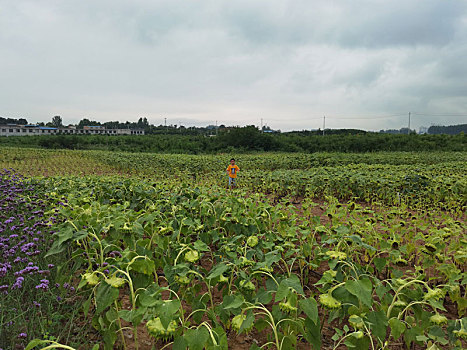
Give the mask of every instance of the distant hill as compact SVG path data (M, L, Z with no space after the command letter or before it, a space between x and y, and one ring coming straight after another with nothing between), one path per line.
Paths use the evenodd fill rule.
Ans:
M430 126L427 131L428 134L448 134L453 135L458 134L462 132L467 133L467 124L458 124L460 125L440 126Z

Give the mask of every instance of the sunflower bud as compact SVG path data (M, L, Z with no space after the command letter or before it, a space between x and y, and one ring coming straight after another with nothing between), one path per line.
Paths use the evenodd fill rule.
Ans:
M247 240L247 244L248 246L253 248L254 247L258 244L258 237L256 236L249 236Z
M336 277L337 275L337 271L333 270L328 270L324 272L323 275L324 277L325 275L330 277L332 279Z
M273 268L272 267L268 267L266 266L264 267L260 267L259 269L260 271L269 272L273 272Z
M429 300L431 299L438 300L442 298L444 298L445 292L442 290L438 288L433 288L435 289L428 288L428 290L425 294L423 298L425 300Z
M249 266L254 265L255 262L246 258L247 257L241 257L240 260L240 267Z
M219 283L226 283L228 282L228 278L226 277L222 274L219 276Z
M156 318L151 320L146 323L146 326L149 334L157 338L162 338L166 339L172 337L176 331L177 325L176 321L172 320L166 328L163 326L161 321L159 317Z
M113 276L107 279L106 280L107 283L113 287L118 288L122 286L126 283L126 280L122 278L116 277L116 275L113 275Z
M325 294L321 294L319 297L319 302L325 307L329 309L339 309L341 306L341 302L334 298L331 294L327 293Z
M186 252L184 256L186 261L193 263L197 261L199 259L199 255L198 251L194 250L188 250L190 251Z
M360 316L356 315L351 315L348 320L350 325L356 329L361 329L364 327L364 323L362 318Z
M363 332L359 330L359 331L354 332L350 334L352 336L356 338L356 339L360 339L363 338L364 334Z
M399 299L395 301L393 305L395 306L393 307L404 307L408 304L407 303Z
M453 333L456 337L462 339L467 340L467 332L465 328L464 330L463 326L460 330L454 330Z
M188 284L190 283L190 279L186 276L176 275L175 277L175 281L180 284Z
M398 278L393 280L395 281L394 282L395 286L401 286L405 284L406 282L406 280Z
M241 326L246 319L246 315L242 314L239 314L232 319L231 324L232 328L238 332L240 331Z
M347 256L346 253L337 251L333 251L331 250L326 252L326 255L333 259L344 260L348 257Z
M436 314L430 317L430 322L431 322L438 325L447 324L448 319L444 316L437 313Z
M99 283L99 279L98 275L94 272L92 273L86 273L82 276L84 280L86 280L87 283L92 286L96 285Z
M241 288L247 291L255 291L256 289L255 285L250 281L246 280L241 280L239 284L240 288Z
M297 311L297 307L293 306L290 301L290 300L285 301L287 302L281 302L279 303L279 307L283 312L288 313L296 312Z

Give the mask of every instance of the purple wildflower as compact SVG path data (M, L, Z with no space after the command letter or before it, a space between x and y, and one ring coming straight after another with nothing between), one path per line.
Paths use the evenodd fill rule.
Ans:
M43 279L39 281L41 282L40 284L35 286L36 289L39 289L48 290L49 286L49 281L47 279Z
M24 280L24 277L17 277L16 282L12 285L11 289L20 289L22 288L22 284Z

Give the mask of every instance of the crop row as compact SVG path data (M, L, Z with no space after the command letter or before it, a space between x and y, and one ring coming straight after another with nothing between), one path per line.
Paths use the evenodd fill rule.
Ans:
M409 210L404 205L387 207L364 207L352 201L343 204L329 195L323 205L306 199L298 209L286 201L271 205L266 196L239 191L228 193L216 187L193 187L188 183L160 183L114 178L68 178L43 180L51 198L68 197L68 205L60 208L60 215L67 220L60 227L48 256L67 254L73 257L73 270L80 274L79 290L85 295L84 312L101 335L105 348L139 346L138 339L149 333L157 349L170 345L174 349L227 349L234 335L249 332L262 342L252 343L251 348L290 349L307 345L316 348L337 348L342 345L355 349L386 348L403 340L408 348L413 343L440 346L449 344L460 349L466 336L465 299L467 244L464 235L466 227L461 214L437 212L427 207L422 210Z
M352 154L290 154L241 155L237 162L241 169L239 184L242 188L255 192L268 193L277 199L286 196L321 198L325 195L331 195L343 200L353 199L368 202L381 202L387 204L409 203L423 207L429 205L448 210L465 211L467 200L466 164L465 153L398 153L394 154L384 153L356 155ZM69 175L120 175L152 178L157 181L164 180L187 181L205 186L217 185L226 186L225 164L229 157L218 156L157 155L85 151L52 151L5 148L6 152L0 154L0 167L13 168L24 174L44 176Z
M6 164L12 161L29 161L33 159L53 159L56 155L75 159L79 157L105 163L113 167L117 166L121 170L134 170L158 172L162 169L178 170L185 173L196 167L196 172L202 173L222 170L233 155L244 169L252 170L256 169L270 171L281 169L307 169L326 166L340 166L352 164L383 165L430 165L451 162L467 162L467 152L386 152L364 153L327 153L323 152L306 154L302 153L265 153L236 155L232 154L206 155L163 154L96 151L80 151L36 149L3 147L0 156L0 164Z

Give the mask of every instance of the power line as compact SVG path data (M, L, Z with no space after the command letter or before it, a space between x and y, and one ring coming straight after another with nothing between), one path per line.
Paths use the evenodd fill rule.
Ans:
M294 119L287 117L283 118L285 119L274 119L268 118L268 121L281 122L285 121L283 120L292 121L298 121L303 122L301 121L318 120L322 120L322 117L318 117L310 118L307 117L303 119L294 118Z
M396 114L392 115L386 115L362 116L350 116L346 117L342 116L343 117L335 116L331 116L333 115L327 116L332 119L345 120L362 120L381 119L387 119L392 118L405 116L407 114Z
M427 116L466 116L467 118L467 114L466 113L460 114L451 114L453 113L440 114L422 113L413 112L412 114L414 115Z
M327 115L326 113L326 118L330 119L331 120L361 120L382 119L386 119L398 117L403 117L407 115L406 113L399 113L401 114L385 115L362 116L349 116ZM324 118L322 117L315 117L311 118L307 117L303 119L294 118L292 119L288 117L287 116L287 120L292 121L302 121L317 120L321 120ZM272 119L268 118L268 120L273 121L279 121L281 122L285 120L283 119Z

